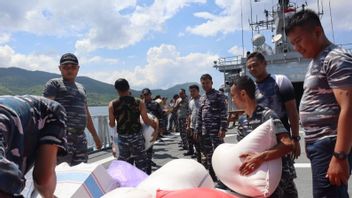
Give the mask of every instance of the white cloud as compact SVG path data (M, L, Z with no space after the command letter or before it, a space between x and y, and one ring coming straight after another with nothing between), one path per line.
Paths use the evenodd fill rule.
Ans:
M135 7L137 4L137 0L119 0L115 2L114 5L116 9L120 11L121 10L127 9L128 8Z
M198 82L201 75L205 73L209 73L215 76L217 75L222 76L220 72L216 71L212 66L213 61L219 57L216 55L204 53L192 53L182 56L175 46L163 44L158 47L153 47L148 50L147 57L147 64L142 66L138 66L131 70L117 70L114 72L100 72L88 73L82 74L108 83L112 83L119 78L125 78L130 82L132 89L141 89L145 87L156 88L167 88L176 84L187 82Z
M106 15L106 19L101 17L106 23L96 23L96 26L92 27L88 33L81 39L77 41L75 46L77 50L84 50L91 51L99 48L120 49L134 44L140 41L152 31L161 31L165 22L171 18L182 8L192 3L205 3L205 0L184 0L172 1L156 0L151 6L147 7L136 6L135 11L129 16L122 16L116 17L115 14L111 15Z
M186 31L196 35L198 35L206 37L211 36L215 36L220 33L227 34L241 29L241 0L216 0L215 3L218 7L222 9L221 13L215 14L207 12L200 12L194 13L194 16L205 20L206 21L198 25L192 26L187 26ZM243 7L243 12L247 12L247 1L242 3ZM244 21L247 21L246 18L244 18Z
M156 0L149 6L139 6L136 0L105 0L101 2L94 0L78 0L73 2L69 0L41 0L37 1L31 0L26 1L0 1L0 23L5 31L13 32L22 31L29 32L38 35L69 36L78 38L75 45L77 51L82 52L86 52L93 51L98 48L119 49L132 45L140 41L151 32L156 31L161 31L165 22L173 17L183 8L192 4L206 3L206 0L182 0L172 1Z
M58 58L47 55L41 54L34 54L26 55L18 53L16 53L14 49L7 45L2 45L4 46L0 46L0 67L18 67L29 70L39 70L55 72L57 69L58 62Z
M3 44L8 43L10 40L11 39L11 35L7 33L3 33L1 34L0 32L0 45Z
M2 45L0 48L0 67L17 67L22 68L28 70L39 70L54 73L58 73L59 71L57 67L59 65L59 61L61 54L29 54L29 55L18 53L12 48L8 45ZM89 67L91 65L100 65L98 66L105 65L103 66L110 65L115 65L119 63L119 59L106 58L99 56L94 56L80 55L76 54L79 59L80 65L84 65ZM86 68L82 68L83 71Z
M75 45L77 52L88 52L93 51L99 48L116 49L124 48L137 43L153 32L158 31L162 31L165 23L177 14L183 7L206 3L206 0L180 0L174 1L156 0L147 6L142 6L135 0L106 0L99 2L92 0L78 0L73 2L69 0L53 0L49 1L45 0L28 0L26 1L0 1L0 23L3 31L11 33L22 31L32 33L36 35L44 35L72 37L76 40ZM221 34L227 34L241 29L241 3L243 12L243 22L245 30L249 30L248 23L250 16L250 5L247 0L215 0L215 5L221 10L214 13L201 11L194 13L194 16L205 21L197 25L187 27L186 31L193 34L206 37ZM330 1L332 9L335 30L352 30L352 25L352 12L348 12L352 5L352 1L340 0ZM266 0L262 0L256 3L252 1L253 9L253 18L262 18L264 9L271 10L273 1ZM326 27L330 29L330 22L328 6L328 1L323 1L325 14L323 20ZM316 9L316 0L310 0L308 4L310 8ZM296 1L298 5L304 3L304 0ZM178 33L181 36L185 33Z
M227 51L230 53L235 56L244 56L247 50L246 49L242 49L242 47L240 47L236 45L232 47Z
M80 61L80 65L89 65L93 64L102 65L115 65L119 63L119 60L117 59L110 58L106 58L99 56L92 56L94 57L86 56L79 56Z

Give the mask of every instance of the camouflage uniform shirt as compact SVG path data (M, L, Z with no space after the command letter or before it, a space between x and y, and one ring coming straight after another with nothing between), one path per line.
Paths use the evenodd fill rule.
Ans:
M178 104L177 113L177 117L180 119L186 118L188 116L189 112L188 100L186 96L185 98L179 98L177 99L177 103L180 103Z
M112 104L113 104L114 117L115 117L117 124L117 131L120 135L121 134L141 133L140 112L139 108L140 104L140 100L133 98L135 97L129 96L122 96L118 99L114 100Z
M57 102L41 97L25 95L27 96L1 96L0 99L0 190L12 194L19 193L23 190L24 184L24 176L34 164L39 146L45 144L54 144L58 146L59 155L66 154L66 150L67 144L65 127L66 115L64 108Z
M238 130L237 140L239 141L241 140L251 132L259 126L266 121L270 119L273 119L276 134L285 133L289 134L277 115L270 109L266 107L262 107L261 105L258 105L253 113L252 117L250 117L245 114L243 114L239 119ZM296 178L296 173L293 164L292 160L290 159L290 155L285 155L287 156L282 157L282 177L287 179L291 179Z
M54 97L54 100L58 102L63 105L66 110L68 122L67 123L67 128L68 132L76 133L83 133L87 123L87 115L86 111L87 101L86 92L84 88L81 84L76 82L71 83L60 78L50 80L46 83L43 95L46 97Z
M218 130L227 131L227 130L228 125L227 120L227 107L224 94L222 94L218 91L214 89L212 89L212 90L205 94L201 96L200 101L200 106L198 114L198 127L197 129L198 133L206 134L207 133L217 133L220 131Z
M304 91L300 105L300 119L304 129L306 142L314 142L323 138L336 136L337 132L337 126L340 109L332 89L347 88L352 88L352 54L333 44L331 45L327 47L314 59L310 63L307 74L306 73L304 84Z

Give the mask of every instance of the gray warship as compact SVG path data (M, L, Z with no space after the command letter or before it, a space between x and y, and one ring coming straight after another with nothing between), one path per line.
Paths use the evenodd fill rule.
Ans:
M297 103L299 102L303 93L303 83L306 71L309 64L309 60L304 58L297 52L293 48L285 34L284 29L289 17L293 15L294 13L307 7L307 3L299 5L288 0L279 0L277 4L273 6L271 11L265 10L264 11L265 20L258 20L254 21L251 19L249 24L251 28L253 37L252 40L253 51L258 51L264 54L267 61L267 69L269 73L282 74L287 76L291 81L295 89ZM247 74L246 67L246 56L235 56L231 57L222 57L214 61L214 66L216 69L224 74L224 80L225 90L229 91L229 84L239 75ZM269 41L273 42L272 47L266 43L266 38L264 34L261 33L264 31L271 31L271 37ZM318 3L318 9L317 13L321 16L323 13L319 6L319 0ZM247 52L248 55L251 52Z

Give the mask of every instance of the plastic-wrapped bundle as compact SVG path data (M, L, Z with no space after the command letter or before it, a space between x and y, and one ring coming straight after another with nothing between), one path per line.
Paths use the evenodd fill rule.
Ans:
M119 183L121 187L135 187L145 179L149 176L148 175L134 166L130 164L127 162L119 160L113 160L109 166L110 167L106 170L112 178L118 183Z

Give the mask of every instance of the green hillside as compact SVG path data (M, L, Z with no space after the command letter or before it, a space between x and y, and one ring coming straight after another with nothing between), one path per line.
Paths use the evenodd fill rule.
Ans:
M0 95L22 95L26 94L35 95L41 95L45 84L49 79L56 78L60 77L60 75L46 72L38 71L31 71L13 67L11 68L0 68ZM78 77L76 81L80 83L86 88L88 99L88 103L90 106L107 105L109 101L116 97L116 93L113 85L105 83L92 79L88 77ZM165 90L160 89L152 90L153 96L159 95L164 96L171 98L175 93L176 95L181 87L188 90L188 86L194 83L185 83L183 84L177 85ZM141 92L140 90L131 90L133 96L139 96Z

